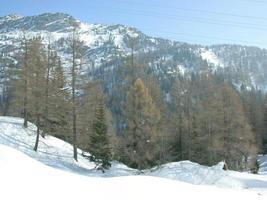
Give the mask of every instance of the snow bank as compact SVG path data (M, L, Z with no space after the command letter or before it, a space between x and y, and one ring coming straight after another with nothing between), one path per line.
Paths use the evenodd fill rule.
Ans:
M263 175L267 175L267 155L259 155L258 158L259 165L260 169L259 170L259 174Z
M154 177L136 176L102 179L104 178L95 178L83 176L58 170L42 164L14 149L0 144L0 178L1 176L0 186L1 190L0 195L0 199L11 200L27 199L30 200L36 199L40 200L55 199L75 199L79 200L84 199L114 199L118 200L123 199L131 200L142 199L200 199L212 200L217 199L233 199L242 198L243 200L250 199L248 200L264 199L264 196L256 192L239 190L220 189L212 186L197 186L177 181L173 181Z
M21 178L30 182L38 182L39 185L42 179L48 182L51 178L51 182L59 184L54 186L56 189L61 188L61 184L57 178L64 182L65 178L62 179L61 175L65 177L75 177L75 181L79 182L84 179L90 191L91 186L86 182L94 180L98 183L104 181L98 177L107 177L107 182L111 182L108 177L118 177L112 180L120 185L124 189L130 180L133 187L139 187L140 183L147 181L152 183L159 180L159 185L166 181L167 185L176 181L175 185L184 184L194 188L198 186L216 186L222 188L235 189L242 190L247 189L256 191L267 198L267 181L266 166L267 157L260 157L261 163L261 167L260 171L261 175L256 175L222 170L222 162L212 167L203 166L189 161L184 161L173 163L169 163L153 169L147 170L142 173L145 177L141 177L138 170L132 169L123 164L116 161L112 161L112 167L104 173L95 169L95 164L82 156L80 150L78 150L78 163L73 158L72 145L49 135L45 138L40 137L40 142L38 152L33 151L36 133L36 127L30 123L28 129L22 128L23 120L19 118L9 117L0 117L0 172L3 173L6 171L9 176L13 176L14 182ZM27 180L27 177L19 177L24 174L29 174L26 176L33 176L33 180ZM73 181L72 178L66 178L66 182ZM28 156L16 151L18 150L28 155ZM120 176L130 176L125 179ZM6 146L12 147L13 149L7 148ZM3 177L0 173L1 181ZM179 188L175 190L181 192ZM132 177L136 175L140 175L137 177ZM129 190L129 187L124 190ZM164 178L163 180L157 178ZM50 183L45 184L50 185Z

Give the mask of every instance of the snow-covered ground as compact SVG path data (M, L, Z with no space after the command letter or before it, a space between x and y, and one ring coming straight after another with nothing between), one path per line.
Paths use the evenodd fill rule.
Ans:
M28 129L22 128L22 119L10 117L0 117L0 199L89 199L93 198L102 199L194 199L233 199L237 198L248 199L267 199L267 159L264 155L259 157L261 167L260 171L260 175L256 175L231 171L223 171L221 163L212 167L208 167L187 161L166 164L162 166L145 171L141 175L138 171L130 168L120 163L113 161L111 169L103 173L94 169L95 165L82 156L79 150L79 163L75 162L72 158L72 146L66 142L50 136L41 139L39 149L37 153L32 150L35 139L35 126L31 123Z

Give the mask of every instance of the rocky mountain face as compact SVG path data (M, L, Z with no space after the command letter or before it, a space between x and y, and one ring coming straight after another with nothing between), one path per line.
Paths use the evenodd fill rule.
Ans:
M133 50L135 62L143 66L147 71L152 72L161 80L168 82L174 77L191 73L200 73L207 70L216 73L223 73L238 87L243 84L248 88L255 87L267 91L267 50L254 47L235 45L220 45L206 46L196 45L152 37L146 35L135 28L122 25L114 25L92 24L84 23L67 14L59 13L46 13L35 16L25 16L11 15L0 17L0 47L1 57L11 62L16 62L15 53L20 50L20 38L24 35L27 37L39 36L43 37L46 44L50 41L53 48L56 49L63 58L63 62L66 68L70 65L68 60L70 51L67 42L68 38L72 32L73 26L77 27L80 38L83 42L84 50L84 65L89 75L95 78L102 79L106 85L106 89L110 87L110 80L117 77L113 74L124 65ZM165 84L165 89L168 93L168 84Z

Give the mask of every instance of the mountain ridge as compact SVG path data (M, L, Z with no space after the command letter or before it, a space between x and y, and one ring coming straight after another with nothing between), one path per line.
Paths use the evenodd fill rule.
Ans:
M67 63L68 54L67 39L72 30L73 25L77 26L80 39L84 42L85 54L85 64L88 69L88 73L94 74L89 69L102 67L104 71L111 71L119 63L124 63L126 58L131 54L131 48L133 48L137 62L141 62L151 70L155 72L158 76L162 76L166 78L175 76L184 75L185 73L200 72L207 66L212 72L217 71L231 74L231 77L237 77L234 83L239 86L243 84L248 86L248 88L254 87L262 90L267 91L267 53L266 49L253 46L223 44L207 46L176 41L155 37L148 36L136 28L118 24L108 25L100 24L84 23L68 14L62 13L42 13L44 14L29 16L21 16L13 14L0 17L0 51L12 60L12 52L19 51L19 40L24 32L29 38L38 35L44 37L44 43L48 44L48 37L52 36L52 45L59 53L63 58L63 63ZM240 76L240 68L244 75Z

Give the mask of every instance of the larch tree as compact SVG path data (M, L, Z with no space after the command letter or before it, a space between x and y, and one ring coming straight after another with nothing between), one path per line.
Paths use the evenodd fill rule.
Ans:
M70 94L68 90L66 76L60 59L55 52L51 58L51 63L52 69L51 67L50 71L49 92L47 106L48 111L45 112L47 119L47 124L46 122L47 127L46 129L49 133L68 141L71 136L66 134L69 133L70 129L69 119L70 113Z
M1 53L0 56L0 86L1 90L0 99L0 113L4 116L8 115L11 107L10 106L12 98L12 94L14 87L13 88L14 73L16 70L16 66L15 61L10 62L7 56L3 53Z
M222 105L218 105L217 114L217 121L216 119L217 126L216 135L214 139L217 146L217 152L221 158L225 160L231 169L239 169L246 168L249 160L249 158L254 159L257 151L255 134L252 131L244 112L244 110L241 99L237 94L230 86L225 83L219 90L218 94Z
M42 133L42 136L45 137L46 132L50 131L47 129L49 125L48 124L48 119L49 111L48 106L49 102L50 88L51 84L50 86L51 67L52 68L51 62L52 52L50 40L50 34L49 37L49 42L47 46L47 60L46 73L45 90L45 100L44 117L44 129Z
M16 88L14 92L15 100L15 105L19 107L19 110L22 110L24 121L23 125L26 129L28 125L28 121L31 121L35 123L37 127L36 142L35 140L34 150L37 151L38 147L40 133L40 129L42 125L44 106L44 98L45 80L46 58L44 48L41 37L35 37L31 39L27 39L24 34L22 41L22 49L21 58L19 62L19 66L17 74L15 80L15 86Z
M78 77L79 73L78 72L79 68L82 68L82 54L83 56L82 49L82 43L79 38L79 34L74 26L72 34L69 39L69 44L71 52L71 73L70 71L71 79L71 100L72 110L71 114L72 118L72 132L73 156L76 161L78 161L77 148L77 108L78 104L77 101L78 81Z
M30 54L29 63L29 67L31 70L31 75L28 75L29 77L30 98L28 99L29 101L31 118L34 120L37 127L37 131L36 140L34 148L35 151L37 151L39 142L39 138L41 130L40 131L41 126L44 116L44 110L45 106L44 97L43 99L45 92L45 82L46 60L46 56L42 42L42 40L40 37L36 37L31 40L29 48L29 56Z
M171 156L168 154L169 148L169 144L171 139L171 131L169 128L170 116L166 105L164 101L164 95L160 87L159 83L154 76L146 76L146 78L144 82L148 90L149 94L153 100L154 103L157 109L160 113L160 119L158 120L157 127L157 136L156 134L157 139L158 153L156 160L158 165L165 163L169 161ZM168 99L165 100L168 101Z
M175 161L180 160L187 159L187 147L188 149L187 140L187 136L185 133L186 123L185 106L188 105L186 102L188 99L187 95L189 90L189 85L188 81L180 79L177 79L173 85L171 92L170 98L171 104L172 113L171 117L172 133L173 133L172 137L172 141L170 142L171 148L171 153Z
M156 141L157 131L157 125L159 121L160 117L160 113L157 109L146 87L141 79L137 79L131 87L127 95L125 114L127 124L126 139L126 149L127 161L131 167L142 169L147 168L153 166L155 162L154 158L157 153Z
M21 66L19 71L18 74L19 78L17 79L16 90L16 96L18 97L19 95L22 99L22 110L24 122L23 121L23 125L26 129L28 126L28 95L29 97L28 88L29 87L28 85L30 70L28 65L29 59L29 39L27 39L25 33L21 39L22 53L20 61ZM18 98L16 99L20 100L20 98Z

